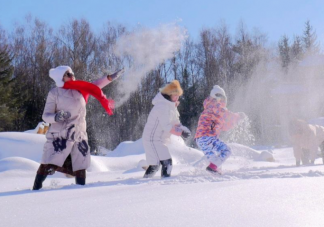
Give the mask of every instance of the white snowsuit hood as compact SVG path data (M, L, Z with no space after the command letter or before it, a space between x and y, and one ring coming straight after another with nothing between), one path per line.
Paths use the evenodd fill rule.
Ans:
M152 103L154 106L157 105L167 105L171 107L169 108L173 108L175 107L176 109L175 104L175 103L166 99L166 97L165 99L161 93L160 91L154 98L153 97Z

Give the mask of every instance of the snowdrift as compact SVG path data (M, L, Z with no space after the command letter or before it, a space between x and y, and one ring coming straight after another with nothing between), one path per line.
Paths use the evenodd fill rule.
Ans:
M43 146L46 140L45 135L30 133L28 130L28 133L20 132L6 132L0 133L0 162L3 166L0 171L6 171L14 169L36 170L42 156ZM134 142L130 141L123 142L117 146L115 150L111 151L106 150L107 154L106 156L92 156L91 166L86 170L89 172L122 171L132 172L133 171L143 171L143 167L147 166L145 159L145 154L142 142L142 138ZM204 160L204 156L202 151L187 146L181 137L171 136L171 141L169 145L174 165L190 165L198 161ZM273 161L273 157L271 153L265 151L261 152L239 144L229 144L233 152L233 156L236 156L255 161Z
M230 146L232 150L232 155L242 157L256 161L264 161L273 162L275 161L272 153L268 151L258 151L249 147L240 144L234 143L230 143L229 146Z
M172 134L171 138L171 142L169 145L170 151L175 164L183 164L192 162L197 160L203 157L203 153L200 151L193 148L187 147L184 141L181 137L173 136ZM106 157L124 157L132 155L133 156L137 156L142 158L145 159L145 153L142 141L142 139L140 139L134 142L132 141L121 142L123 143L119 144L115 150L108 153ZM133 158L136 159L136 157Z
M44 144L46 141L45 135L19 132L2 132L0 135L0 160L4 158L11 157L21 157L33 160L33 161L40 162L42 154Z
M23 170L32 171L36 172L39 166L39 163L26 158L18 157L12 157L8 158L5 158L0 160L0 172L1 172L14 169L17 170Z

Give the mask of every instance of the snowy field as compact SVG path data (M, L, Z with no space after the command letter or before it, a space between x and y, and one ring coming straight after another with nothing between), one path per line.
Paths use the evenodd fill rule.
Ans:
M182 139L173 136L171 146L174 163L172 177L161 180L158 173L153 179L142 179L144 171L141 166L146 164L141 140L121 143L114 151L108 152L106 156L92 156L92 163L87 173L87 186L75 185L73 178L67 178L60 172L48 177L44 183L44 188L39 191L31 190L42 153L45 136L32 133L4 132L0 135L0 226L9 227L36 227L40 226L55 227L59 226L98 227L103 226L107 227L182 226L214 227L219 226L255 226L259 227L290 226L296 227L315 226L324 226L324 167L321 159L317 159L314 166L306 166L296 167L291 148L276 149L271 151L259 151L237 144L230 144L234 155L223 165L223 176L215 176L205 171L206 164L201 151L186 147Z

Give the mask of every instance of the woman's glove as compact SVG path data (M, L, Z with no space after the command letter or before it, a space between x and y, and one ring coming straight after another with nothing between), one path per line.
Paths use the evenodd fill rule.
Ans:
M109 81L112 81L116 79L121 76L124 72L124 68L122 69L121 70L117 71L111 75L108 75L107 77Z
M57 112L55 116L55 121L58 122L63 122L67 120L71 117L71 113L67 111L62 110L58 112Z

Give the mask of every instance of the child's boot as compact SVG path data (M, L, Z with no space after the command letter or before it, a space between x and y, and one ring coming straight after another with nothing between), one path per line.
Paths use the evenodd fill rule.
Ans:
M155 174L159 169L159 165L150 165L147 169L143 177L144 178L150 178L154 176Z
M210 172L214 174L221 174L221 171L220 173L219 169L215 164L211 163L209 164L211 165L207 166L206 171Z
M172 164L172 159L168 159L166 160L160 161L162 165L161 176L162 178L166 177L170 177L171 176Z

